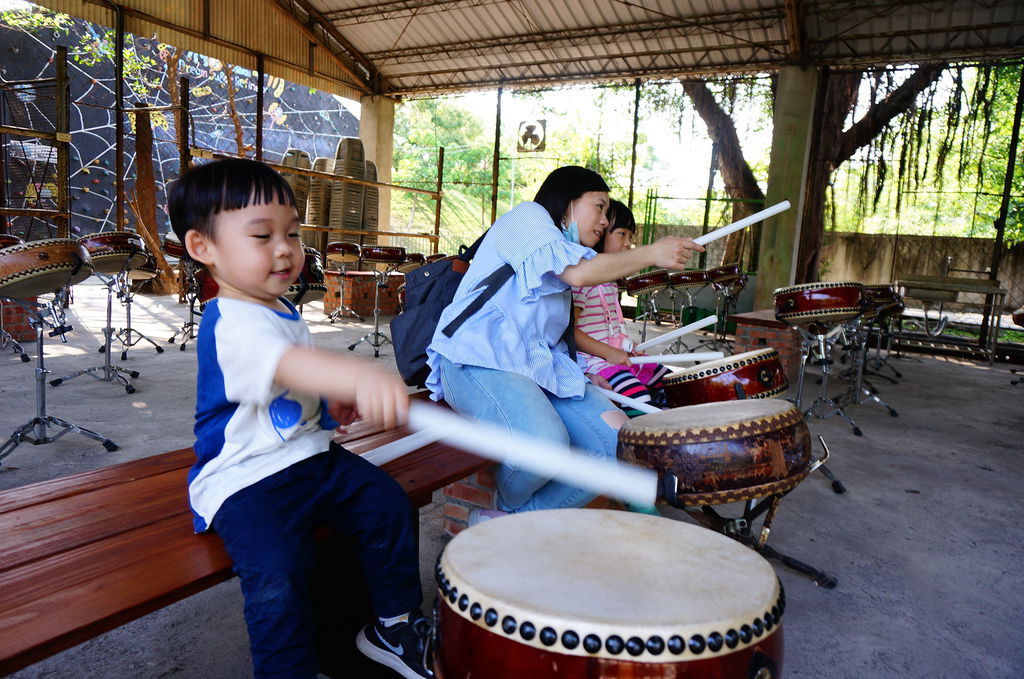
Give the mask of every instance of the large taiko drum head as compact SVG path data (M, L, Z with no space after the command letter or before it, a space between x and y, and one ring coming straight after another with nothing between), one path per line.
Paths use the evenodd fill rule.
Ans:
M664 391L670 408L738 399L737 385L742 389L744 398L772 398L782 395L788 388L788 380L777 351L771 347L737 354L672 373L663 379Z
M864 296L862 284L854 282L815 282L777 289L773 292L777 319L796 325L807 325L817 323L837 323L855 318L862 313Z
M14 245L0 250L0 297L27 298L58 291L66 286L79 283L94 272L89 254L85 247L75 239L46 239Z
M439 585L434 663L438 679L672 678L779 677L782 669L784 592L773 570L762 556L724 535L692 525L658 517L610 510L560 509L516 514L479 524L459 534L446 547L436 568Z
M125 231L109 231L82 236L78 240L89 252L95 271L104 274L116 274L126 269L134 269L144 266L149 256L141 237L137 233Z
M668 286L669 282L669 271L662 269L649 272L642 273L627 277L625 280L625 288L628 294L632 296L637 296L656 292L661 290Z
M625 423L618 434L618 457L627 462L665 474L673 474L678 480L678 499L683 504L693 506L753 499L791 490L810 472L811 448L810 434L801 412L790 402L780 399L749 399L688 406L640 416Z

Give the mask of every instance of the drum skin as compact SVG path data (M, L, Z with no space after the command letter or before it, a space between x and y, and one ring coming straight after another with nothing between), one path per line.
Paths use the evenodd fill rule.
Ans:
M358 244L340 241L328 243L326 250L326 257L329 261L333 261L343 263L352 263L358 261L360 257L360 247Z
M0 296L16 298L27 298L57 291L69 285L74 285L84 280L94 272L89 254L85 247L75 239L45 239L11 246L0 250Z
M669 272L663 269L650 272L642 273L625 278L625 288L628 294L635 296L652 292L655 292L664 288L669 284Z
M739 398L736 389L737 383L742 387L745 399L771 398L782 395L788 388L788 380L777 351L767 348L734 355L671 374L663 378L664 391L669 407L673 408L714 402L735 400Z
M400 264L406 260L406 251L404 247L396 246L361 246L361 253L363 261L373 263Z
M619 432L617 454L621 460L659 472L673 474L679 480L678 495L681 504L694 506L752 499L790 490L807 476L811 459L810 434L801 412L789 402L779 399L761 399L711 403L677 408L636 418L625 423Z
M150 280L158 275L158 269L155 258L151 255L149 255L146 262L140 266L129 270L128 274L129 280L134 281Z
M426 257L421 253L408 253L405 261L397 267L397 271L401 273L407 273L414 270L427 263Z
M775 679L782 677L785 594L771 566L759 554L721 534L676 521L609 510L580 509L528 512L473 526L447 544L435 571L439 588L434 613L434 671L438 679L729 679L753 677ZM587 564L574 558L586 553ZM495 523L488 532L477 529Z
M704 270L687 270L685 271L674 271L669 274L668 280L668 284L673 287L693 287L706 285L709 281L708 272Z
M801 325L830 321L837 322L853 319L862 313L864 296L863 287L859 282L815 282L774 290L774 299L777 318L792 324Z
M95 271L104 274L116 274L127 268L128 270L144 266L149 256L141 237L136 233L125 231L109 231L82 236L78 240L89 252Z

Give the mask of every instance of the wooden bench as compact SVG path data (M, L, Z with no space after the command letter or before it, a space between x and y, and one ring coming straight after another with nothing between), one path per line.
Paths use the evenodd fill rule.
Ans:
M0 676L7 674L231 578L231 563L217 535L194 535L187 500L186 475L195 458L191 447L32 485L0 492ZM486 460L437 442L381 466L402 485L416 509L431 503L433 492L490 464ZM409 434L407 430L380 431L358 422L339 441L350 450L361 454Z

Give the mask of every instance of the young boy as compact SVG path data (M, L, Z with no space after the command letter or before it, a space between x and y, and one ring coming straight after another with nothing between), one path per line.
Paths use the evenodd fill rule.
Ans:
M419 610L422 598L411 508L403 491L388 474L330 441L337 417L347 423L358 415L391 428L406 419L408 395L402 380L364 360L316 350L304 321L283 295L302 270L304 260L294 196L280 175L260 162L233 158L193 167L172 185L168 200L172 227L191 258L205 266L219 285L219 294L205 308L197 343L196 461L187 478L196 531L215 530L222 538L241 582L255 677L314 678L317 674L309 578L313 560L313 528L329 523L341 535L354 538L378 620L361 630L356 644L365 655L409 678L434 676L422 663L429 627Z

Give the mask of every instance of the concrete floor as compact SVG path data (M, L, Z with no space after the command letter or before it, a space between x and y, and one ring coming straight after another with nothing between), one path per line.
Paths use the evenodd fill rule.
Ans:
M838 577L838 588L828 591L782 566L775 567L787 591L785 677L1019 677L1024 654L1024 579L1021 575L1024 385L1010 386L1006 367L926 357L906 357L895 363L904 376L895 386L878 379L881 395L900 412L896 419L874 403L849 408L865 435L857 438L840 419L810 420L812 433L824 435L832 451L831 467L850 491L835 495L821 473L812 475L784 499L768 544ZM195 354L165 344L186 314L170 297L138 296L133 311L134 326L169 349L159 355L146 342L131 349L123 364L115 348L114 364L139 371L136 394L83 375L47 392L48 413L103 433L122 447L114 453L73 432L45 446L21 445L0 465L0 488L14 487L191 445ZM238 584L234 579L12 675L18 679L155 677L241 679L250 672ZM48 338L44 354L53 378L103 362L96 348L101 342L106 289L91 281L76 287L67 345ZM34 415L33 368L6 349L0 356L0 434L10 432ZM320 304L311 304L304 313L320 346L341 350L369 329L366 323L325 324ZM430 572L445 541L441 535L437 502L421 511L423 589L432 597ZM115 307L115 325L123 325L120 308ZM380 362L391 365L389 349ZM372 357L365 344L356 351Z

